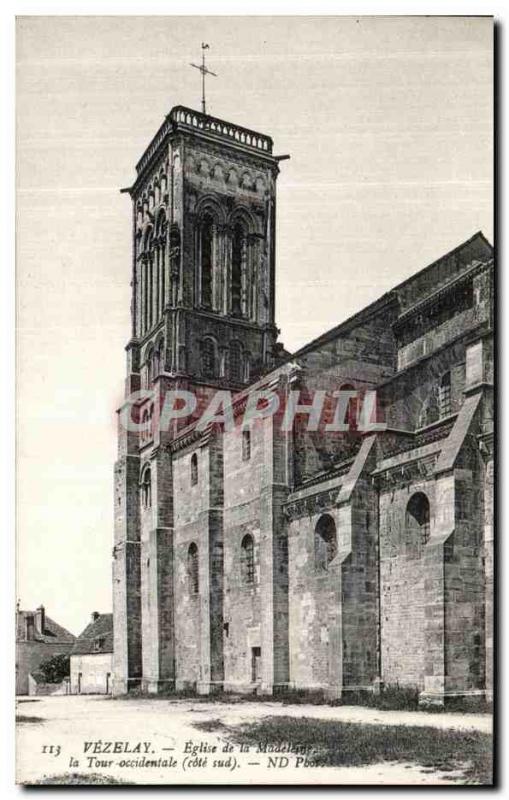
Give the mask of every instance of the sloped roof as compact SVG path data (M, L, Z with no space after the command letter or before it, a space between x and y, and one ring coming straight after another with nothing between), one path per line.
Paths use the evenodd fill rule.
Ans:
M40 633L34 626L33 641L52 643L59 644L64 643L71 644L75 642L76 637L62 626L57 623L51 618L45 614L44 628L44 632ZM23 639L23 631L26 618L31 616L35 619L36 611L19 610L17 622L17 634L19 638Z
M77 639L73 649L71 655L77 655L105 653L113 653L113 615L109 613L107 614L100 614L95 621L91 621Z
M493 248L482 232L478 231L468 239L424 268L414 273L360 310L300 348L290 358L295 359L349 332L351 328L365 322L369 317L378 313L383 306L391 302L398 300L401 307L406 308L410 303L415 302L415 295L419 298L425 297L433 292L441 282L445 282L468 268L474 258L483 261L487 261L493 257ZM454 268L450 266L450 261L456 259ZM440 276L440 267L444 267L444 274ZM431 280L435 272L435 280Z

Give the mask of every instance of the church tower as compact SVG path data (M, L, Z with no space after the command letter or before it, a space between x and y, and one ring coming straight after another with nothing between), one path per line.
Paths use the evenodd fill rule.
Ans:
M129 368L132 374L140 373L140 381L154 378L159 370L190 382L239 388L273 365L276 333L274 318L274 275L275 195L278 161L272 154L271 138L179 106L173 108L136 166L137 178L129 190L133 203L132 340L127 350L131 353Z
M194 391L202 405L216 389L240 390L276 364L279 350L275 320L275 230L278 157L273 155L271 137L178 105L170 111L136 166L136 179L128 191L132 200L132 264L131 337L127 345L126 399L139 390L153 391L152 399L139 402L133 414L144 425L141 433L129 432L119 423L119 451L115 471L115 544L114 551L115 691L121 693L143 679L149 688L172 683L173 625L170 599L172 592L172 469L167 444L174 432L160 432L155 421L165 392L176 388Z

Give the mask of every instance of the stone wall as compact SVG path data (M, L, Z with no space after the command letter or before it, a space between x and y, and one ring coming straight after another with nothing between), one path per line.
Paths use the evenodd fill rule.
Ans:
M432 526L436 507L434 481L425 481L393 490L381 492L379 501L380 551L381 677L384 683L424 687L426 641L425 637L426 589L432 578L426 574L425 547L416 539L417 533L406 528L406 512L410 498L417 492L423 492L430 502Z
M49 696L56 695L58 696L70 694L70 680L69 678L59 683L48 683L39 681L30 673L28 680L28 694L31 696Z
M342 643L341 610L342 573L339 556L330 564L327 571L315 568L314 539L314 530L320 514L292 521L289 531L289 578L290 680L293 687L309 689L328 689L332 685L342 687ZM332 515L338 527L339 519L337 510L332 510Z
M42 662L56 655L69 655L73 647L73 643L66 644L62 643L40 642L32 640L33 641L16 641L16 694L23 695L28 693L28 682L30 673L36 672Z
M239 428L224 435L224 522L225 526L224 575L225 686L233 690L273 692L274 687L288 684L288 558L286 544L286 525L281 509L287 494L287 448L289 437L279 430L280 417L254 421L250 427L250 450L248 459L243 448L243 432ZM242 540L249 533L254 540L254 582L248 583L242 571Z
M203 446L191 449L176 456L174 462L175 543L174 550L176 688L193 687L205 692L221 687L223 678L222 629L222 576L223 572L222 501L222 441L220 437ZM194 585L190 570L190 545L196 546L198 551L198 588ZM193 486L191 463L192 456L197 456L197 481Z
M107 694L112 692L112 685L113 657L111 653L95 653L83 655L71 655L71 694Z

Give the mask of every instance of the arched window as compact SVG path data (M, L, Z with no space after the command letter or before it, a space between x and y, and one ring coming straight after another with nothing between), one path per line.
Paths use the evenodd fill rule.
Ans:
M254 542L253 538L250 534L246 534L243 538L241 544L241 573L243 582L247 584L253 584L255 575L254 556Z
M199 565L198 548L194 542L189 545L187 559L187 568L190 592L195 595L199 593Z
M344 419L344 423L347 425L349 430L353 430L356 428L357 406L357 401L356 397L351 397L348 401L347 407ZM355 387L351 384L345 384L340 387L340 392L355 392Z
M420 553L422 546L428 542L430 534L430 505L427 496L422 492L417 492L411 496L408 502L406 511L405 540L405 550L407 554L416 556Z
M153 378L155 379L164 369L164 340L160 339L157 344L154 350L153 357Z
M141 433L141 437L144 442L148 441L150 438L150 433L151 421L149 412L147 408L146 408L141 419L142 427Z
M152 346L147 350L146 357L146 366L147 384L147 388L150 387L154 377L153 351Z
M191 485L196 485L198 482L198 458L196 453L193 453L191 457L191 464L190 468L191 480Z
M153 426L154 406L155 405L151 404L149 414L148 424L147 435L148 439L153 439Z
M216 346L214 340L208 337L203 340L202 347L202 364L203 376L211 378L217 377L217 363Z
M236 316L241 316L244 314L243 301L243 281L245 269L246 253L246 236L244 226L238 221L234 226L232 240L232 255L231 278L231 313Z
M249 430L244 430L242 433L242 460L245 461L249 460L251 457L251 434Z
M242 382L244 378L243 371L243 354L241 342L235 341L230 344L229 359L230 380L237 382Z
M315 527L314 542L315 568L319 571L327 570L330 564L337 554L337 547L336 526L332 517L328 514L323 514L319 519Z
M166 302L166 216L163 208L161 209L157 219L157 246L155 250L156 269L155 272L155 297L156 315L157 319L161 318Z
M452 409L451 406L451 377L450 372L446 372L440 379L439 390L438 394L439 414L440 418L443 418L451 414Z
M214 228L214 220L209 214L205 214L202 221L200 229L200 267L201 305L206 308L212 308L212 294L213 260Z
M152 228L150 228L147 233L145 241L145 267L144 288L143 299L144 307L145 331L149 330L152 326L153 322L153 261L154 261Z
M143 474L142 483L142 503L144 508L149 508L151 505L151 471L148 467Z

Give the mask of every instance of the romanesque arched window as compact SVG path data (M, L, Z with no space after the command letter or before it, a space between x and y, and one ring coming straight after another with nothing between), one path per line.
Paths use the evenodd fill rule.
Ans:
M347 425L349 430L352 430L356 428L357 409L357 400L355 397L351 397L348 402L343 423ZM340 392L355 392L355 387L351 384L346 383L340 387Z
M164 339L160 338L157 343L154 349L153 356L153 380L164 370Z
M147 435L149 439L153 439L154 431L153 432L154 420L153 421L154 413L154 404L151 404L149 412L149 416L148 427Z
M142 440L148 440L149 420L149 413L147 409L145 409L142 416L142 427L141 436Z
M242 460L245 461L249 460L251 457L251 434L249 430L243 430L242 433Z
M142 499L142 503L144 508L149 508L151 505L151 472L150 468L146 468L143 474L142 481L141 491Z
M198 482L198 457L196 453L193 453L191 457L190 468L191 481L191 485L196 485Z
M410 498L407 504L405 526L405 545L404 550L408 555L419 556L422 546L428 542L430 534L430 505L427 496L422 492L416 492Z
M336 526L332 517L328 514L323 514L319 519L315 527L314 538L314 546L315 566L316 570L321 571L327 570L330 564L337 554L337 545Z
M451 376L450 372L446 372L441 378L439 384L438 395L439 415L441 419L451 414L452 409L451 404Z
M153 349L151 346L147 350L145 359L146 371L146 375L147 389L152 384L154 377Z
M200 297L201 305L206 308L212 308L213 274L213 258L214 236L214 220L210 214L205 214L201 222L200 231Z
M232 255L231 274L230 303L231 313L236 316L243 316L245 313L243 295L245 276L247 248L246 230L241 222L236 222L233 229L232 240Z
M250 534L246 534L243 538L241 544L241 574L243 582L247 584L253 584L255 575L254 552L254 542L253 538Z
M231 343L229 351L229 371L231 380L237 382L242 382L244 378L243 350L240 342L235 341Z
M199 593L199 557L197 544L193 542L189 545L187 557L187 569L189 584L190 593L195 595Z
M154 261L152 229L149 229L145 238L144 257L143 303L144 311L144 317L145 321L144 330L147 331L152 327L153 321L153 281L154 277L153 272Z
M210 337L206 337L202 343L202 369L204 377L214 378L217 377L218 372L217 361L217 350L215 341Z
M155 255L156 260L155 279L155 303L158 319L161 317L165 306L166 292L166 215L163 207L161 208L157 219L157 243Z

